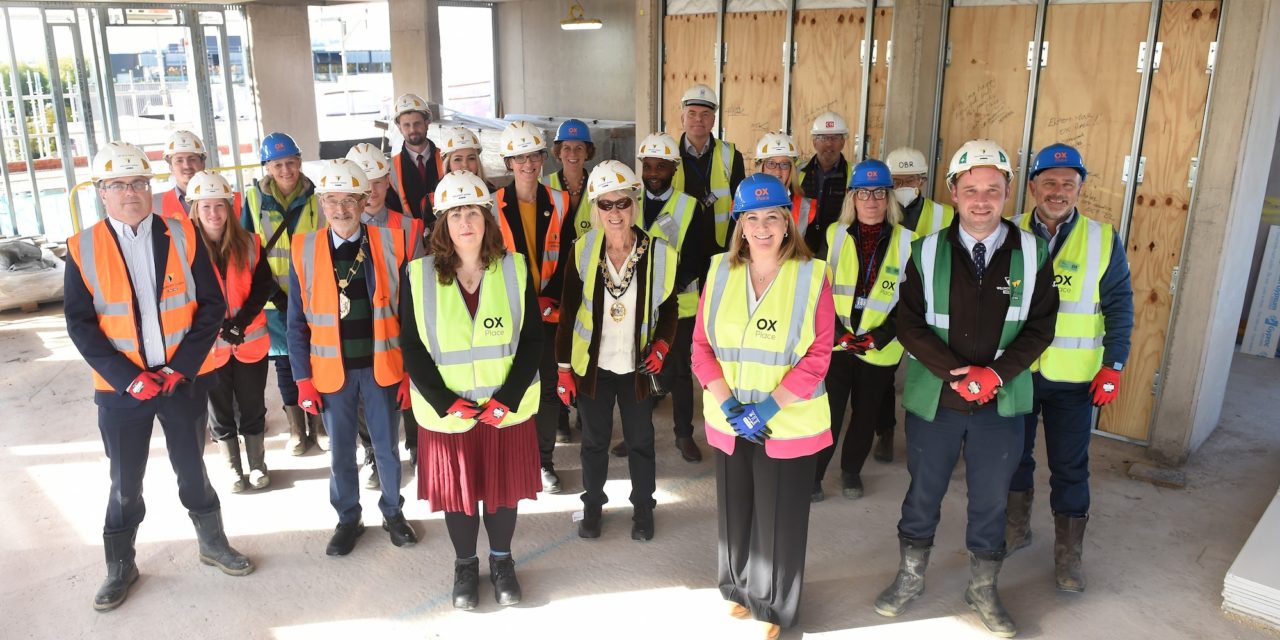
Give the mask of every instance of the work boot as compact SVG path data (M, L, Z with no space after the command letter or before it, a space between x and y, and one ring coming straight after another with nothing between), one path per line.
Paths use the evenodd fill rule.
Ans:
M654 535L654 526L653 507L635 506L633 512L633 525L631 536L633 540L646 541L651 540Z
M1004 554L1000 552L984 552L978 553L970 552L971 579L964 595L964 601L978 614L980 619L989 632L999 637L1010 638L1015 636L1017 632L1015 624L1001 602L997 589L997 577L1001 567Z
M1006 556L1029 545L1032 539L1032 532L1030 528L1030 517L1034 494L1034 488L1023 491L1009 491L1007 500L1005 537L1006 543Z
M199 544L199 561L206 565L215 566L227 575L242 576L252 573L254 568L249 558L232 548L225 535L219 509L208 513L203 514L189 513L195 528Z
M490 579L494 589L496 602L500 605L507 606L517 604L522 600L522 592L515 573L515 563L513 558L510 554L499 556L491 553L489 557L490 569Z
M864 494L864 490L860 475L844 472L842 475L842 496L848 499L858 499L862 498Z
M246 455L250 471L248 480L250 485L255 489L262 489L270 485L270 475L265 463L265 451L264 434L260 434L243 436Z
M136 527L127 531L114 534L104 534L103 539L107 571L107 575L95 596L93 605L95 610L102 612L110 611L120 606L127 597L129 589L138 579L139 575L135 562L135 552L134 543L136 532Z
M579 526L578 535L582 538L596 538L600 537L602 528L602 508L599 506L592 506L588 505L584 507L582 520L579 521Z
M566 443L570 443L572 440L570 428L567 426L558 426L556 433L555 440L557 444Z
M611 455L621 458L626 458L629 454L629 450L625 440L619 442L610 449Z
M1054 549L1056 585L1059 590L1071 592L1082 592L1086 588L1082 572L1082 543L1088 516L1072 517L1054 514L1055 530L1055 544Z
M894 582L876 598L875 607L877 613L889 617L895 617L905 612L908 603L924 592L924 575L927 568L933 542L932 538L916 540L899 537L900 547L900 564Z
M241 493L246 489L246 485L240 455L240 448L238 439L233 436L230 440L217 440L219 450L232 474L234 479L230 486L231 493Z
M894 430L889 430L879 435L874 449L873 456L877 462L886 463L890 463L893 461L894 449Z
M309 446L309 442L306 436L306 413L299 405L287 405L283 407L289 423L289 436L286 450L293 456L300 456L304 454Z
M382 528L389 532L390 541L397 547L414 546L418 540L414 529L409 525L402 512L388 518L384 517Z
M562 482L560 478L553 467L545 466L541 468L541 479L544 493L551 494L558 494L562 492L563 488Z
M676 447L680 452L683 459L688 462L693 463L701 462L703 458L702 453L692 437L680 437L676 439Z
M826 498L820 481L815 481L811 494L811 502L816 503L821 502Z
M364 488L372 490L380 490L381 486L374 453L372 446L367 446L364 450L364 465L370 473L364 484Z
M311 442L315 443L321 451L329 451L330 445L330 440L322 419L320 415L307 414L307 435Z
M455 559L455 574L453 590L453 606L458 609L471 610L478 606L479 562L478 556L465 559Z

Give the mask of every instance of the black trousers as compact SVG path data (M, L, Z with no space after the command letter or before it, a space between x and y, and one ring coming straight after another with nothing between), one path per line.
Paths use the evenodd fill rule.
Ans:
M265 357L255 363L244 363L231 356L224 365L217 370L217 381L209 393L210 420L213 438L219 441L232 440L239 436L264 434L266 411L264 395L269 361Z
M656 464L654 446L654 431L652 419L653 403L652 397L637 401L635 391L635 373L618 374L598 368L594 398L579 394L577 404L583 423L581 458L584 492L581 499L586 507L600 507L609 501L604 489L608 471L608 450L612 434L614 406L618 407L621 416L623 437L628 447L628 465L632 488L629 501L635 506L652 508L656 504L653 497L656 487Z
M820 483L834 454L843 428L846 407L851 407L849 424L841 449L840 465L843 473L860 475L878 429L883 424L886 392L892 397L897 366L881 367L867 363L848 352L832 353L832 361L825 380L831 416L832 445L817 453L815 482ZM887 408L891 416L893 408L891 400Z
M812 482L816 460L813 455L792 459L775 459L767 456L764 447L738 438L732 456L715 450L719 543L719 588L723 598L747 607L755 619L790 627L797 623L805 563Z
M177 479L179 499L191 514L205 514L218 510L220 505L217 495L210 484L202 458L205 441L208 392L215 376L205 374L192 383L180 385L171 397L158 396L131 408L98 407L98 424L110 468L110 491L104 525L104 535L126 532L135 528L143 521L146 511L142 491L154 422L158 418L165 437L169 460Z
M557 429L567 430L569 425L567 409L560 400L556 392L558 369L555 354L555 340L558 324L543 322L544 344L539 369L541 391L539 407L535 419L537 430L540 459L540 466L547 468L554 468L553 454Z
M677 329L659 379L671 395L674 426L673 430L676 438L689 437L693 436L694 403L694 385L691 366L691 347L695 322L695 318L682 318L678 320Z
M878 437L885 437L891 435L894 431L896 427L896 414L897 402L895 386L895 380L891 379L882 399L882 405L880 413L880 422L876 426L875 432ZM894 368L896 374L897 364Z

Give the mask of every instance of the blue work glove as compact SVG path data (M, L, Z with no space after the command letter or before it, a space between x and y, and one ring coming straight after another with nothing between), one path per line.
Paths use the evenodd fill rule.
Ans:
M770 396L761 402L744 406L741 413L729 419L729 423L740 436L757 444L762 444L772 432L767 427L768 421L775 417L780 410L779 404Z
M727 420L741 413L744 409L743 405L732 396L730 396L727 400L722 403L721 408Z

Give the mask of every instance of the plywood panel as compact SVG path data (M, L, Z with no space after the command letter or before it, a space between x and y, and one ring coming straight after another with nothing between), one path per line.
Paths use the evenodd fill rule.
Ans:
M665 16L663 36L666 56L663 72L663 96L662 115L666 131L677 137L682 133L679 118L681 96L692 85L702 83L714 87L716 78L715 59L715 50L717 39L716 13ZM637 132L642 136L648 132Z
M951 63L945 70L940 132L940 162L934 173L936 181L935 198L948 203L950 198L945 181L945 173L951 156L967 140L980 137L994 139L1016 158L1016 150L1020 147L1025 117L1029 75L1026 65L1027 43L1034 38L1036 7L1028 5L1010 6L965 6L952 8L950 14L949 37L951 42ZM1005 213L1011 213L1015 199L1011 197Z
M1188 183L1190 159L1197 153L1210 76L1205 71L1208 47L1215 37L1219 15L1219 3L1215 1L1164 3L1158 37L1163 43L1161 67L1153 79L1142 154L1146 157L1145 179L1137 191L1126 245L1132 273L1135 302L1135 324L1129 361L1123 375L1122 393L1114 403L1102 411L1098 429L1138 440L1148 440L1153 399L1150 386L1162 360L1172 301L1170 290L1172 269L1180 263L1190 198Z
M889 8L880 8L875 10L875 19L873 25L873 39L876 44L876 56L872 66L868 102L868 114L866 132L868 144L865 148L867 157L882 158L888 150L880 148L884 140L889 69L888 51L892 26L893 10ZM901 78L904 83L907 78Z
M1037 92L1037 103L1031 148L1032 152L1049 144L1061 142L1074 146L1082 152L1089 173L1079 204L1080 210L1090 217L1119 226L1124 203L1125 187L1122 177L1124 159L1130 152L1142 75L1136 70L1138 48L1146 39L1150 17L1150 3L1139 2L1120 4L1094 4L1050 5L1046 20L1045 40L1048 44L1048 65L1041 70ZM1035 205L1028 192L1026 209Z
M781 129L784 69L783 64L783 44L785 40L787 13L782 11L731 13L725 16L725 41L728 47L724 72L724 84L720 117L723 124L724 139L735 144L741 149L749 149L764 133Z
M858 48L865 31L865 9L821 9L797 11L793 36L796 43L796 61L792 71L791 126L802 159L806 159L814 153L810 133L813 121L825 111L835 111L851 124L853 134L846 136L845 157L851 159L861 99L861 81Z

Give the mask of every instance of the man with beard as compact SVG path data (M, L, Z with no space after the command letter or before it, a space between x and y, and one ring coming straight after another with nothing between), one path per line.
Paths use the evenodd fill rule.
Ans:
M394 193L388 193L387 200L390 209L404 213L422 221L429 227L434 220L429 199L444 171L439 149L426 137L433 116L425 99L407 92L395 101L395 123L404 139L401 151L392 157L392 170Z

